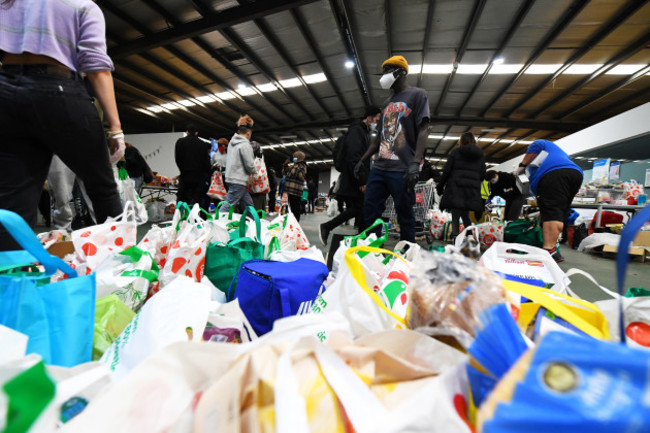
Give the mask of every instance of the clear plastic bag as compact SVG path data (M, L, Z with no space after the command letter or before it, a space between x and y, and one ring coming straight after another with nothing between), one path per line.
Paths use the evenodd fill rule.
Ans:
M480 324L479 314L492 305L506 302L504 289L498 276L480 265L475 261L458 254L445 254L437 252L421 251L413 261L409 285L410 294L406 320L408 327L433 336L453 337L465 348L472 342L476 326Z

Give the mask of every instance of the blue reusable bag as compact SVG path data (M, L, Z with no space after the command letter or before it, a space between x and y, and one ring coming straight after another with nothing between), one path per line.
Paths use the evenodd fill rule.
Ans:
M284 317L306 313L310 311L312 302L320 295L322 286L329 273L326 265L318 261L302 258L292 262L280 262L261 260L253 260L243 263L238 273L237 292L240 307L259 337L271 330L275 320Z
M0 275L0 324L29 336L27 352L41 355L46 364L68 367L91 361L93 337L96 283L94 274L79 277L75 271L59 258L51 255L44 249L31 229L19 215L6 210L0 210L0 222L18 243L37 261L45 267L45 273ZM25 251L2 252L2 262L24 265ZM67 275L67 279L51 284L50 279L59 269Z

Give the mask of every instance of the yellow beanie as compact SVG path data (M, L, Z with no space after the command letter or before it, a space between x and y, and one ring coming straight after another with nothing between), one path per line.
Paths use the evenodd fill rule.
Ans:
M394 56L384 61L382 65L382 70L386 65L395 66L404 69L408 74L408 64L406 60L403 56Z

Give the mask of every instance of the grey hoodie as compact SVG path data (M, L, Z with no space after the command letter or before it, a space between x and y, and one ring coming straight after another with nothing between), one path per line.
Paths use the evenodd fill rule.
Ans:
M231 139L228 147L225 178L226 176L226 182L230 184L247 185L249 180L249 174L256 173L253 150L250 141L236 132Z

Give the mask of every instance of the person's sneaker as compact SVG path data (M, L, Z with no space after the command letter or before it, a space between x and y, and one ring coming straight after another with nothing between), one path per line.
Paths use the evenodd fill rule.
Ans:
M565 258L561 255L559 250L558 248L554 248L554 249L549 251L549 253L556 263L560 263L565 261Z
M319 227L319 236L320 240L324 246L326 246L330 230L325 227L322 223Z

